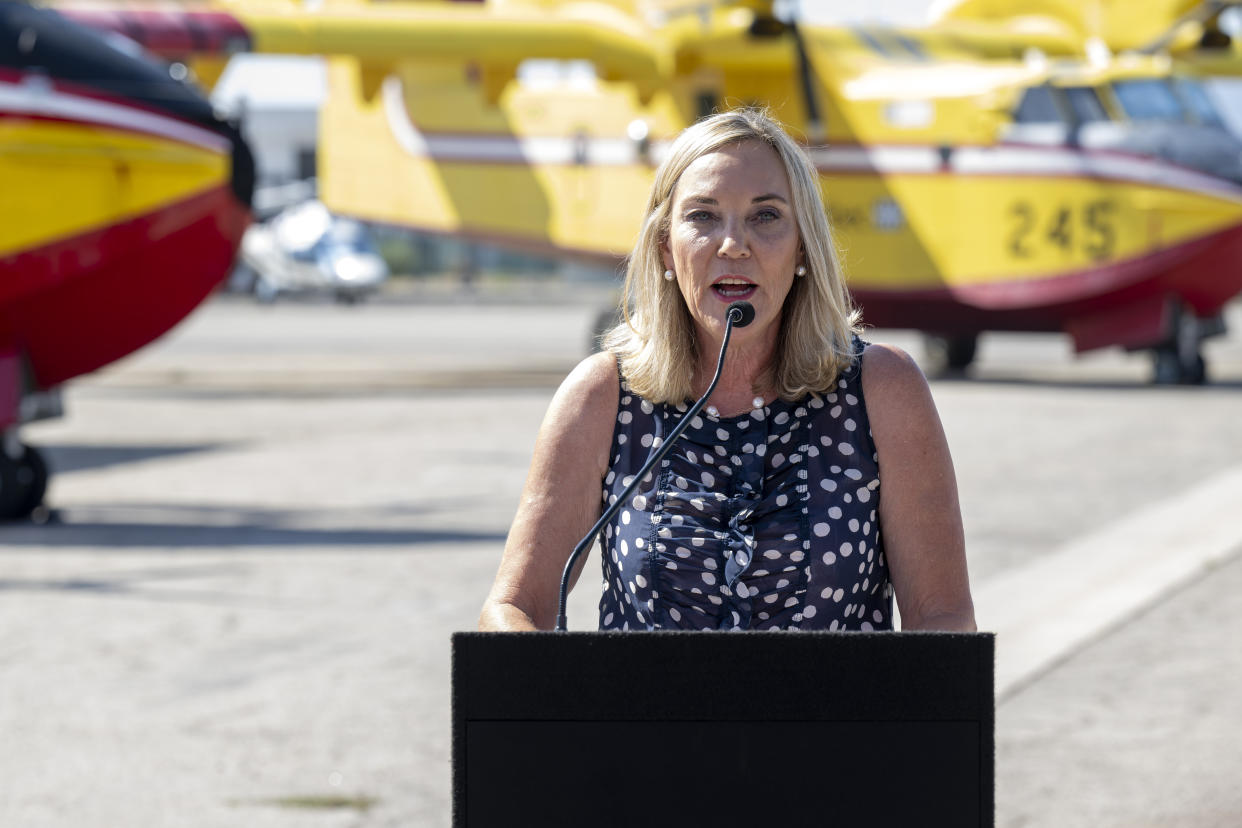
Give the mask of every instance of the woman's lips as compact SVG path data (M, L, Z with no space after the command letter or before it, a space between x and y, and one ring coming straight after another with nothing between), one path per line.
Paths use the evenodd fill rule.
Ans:
M730 302L749 299L757 291L757 286L753 284L718 284L711 285L713 292L724 301Z

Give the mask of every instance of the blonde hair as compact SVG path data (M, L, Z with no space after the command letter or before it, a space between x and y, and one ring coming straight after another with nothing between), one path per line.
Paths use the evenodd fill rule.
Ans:
M693 320L676 283L664 279L661 246L668 238L673 193L682 173L697 159L720 148L748 141L762 141L774 149L783 164L791 186L794 211L807 271L805 277L795 278L784 303L776 356L768 378L779 396L788 401L828 391L854 359L852 339L860 329L859 316L846 291L813 163L775 120L759 109L744 108L707 117L681 132L657 170L639 236L628 260L622 303L623 321L603 336L602 346L619 357L622 372L633 391L651 402L678 404L693 398L693 372L699 356Z

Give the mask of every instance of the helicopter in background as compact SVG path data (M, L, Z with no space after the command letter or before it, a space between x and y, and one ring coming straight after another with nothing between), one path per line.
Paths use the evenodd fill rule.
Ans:
M269 303L284 295L324 293L343 304L357 304L378 290L389 275L389 270L366 226L354 219L334 215L318 199L308 199L289 206L262 222L252 224L243 236L238 267L230 278L230 287L235 291L251 293L261 302Z
M1110 346L1153 351L1156 382L1200 383L1207 377L1199 343L1223 328L1221 309L1242 287L1242 146L1218 121L1210 100L1169 57L1169 48L1186 53L1187 26L1213 26L1201 2L1159 2L1141 14L1102 0L1084 10L1058 0L1030 4L969 1L942 5L938 22L919 28L817 25L778 19L768 0L705 4L496 0L477 4L336 0L308 9L289 1L219 2L175 12L132 4L68 7L83 22L127 34L167 57L180 57L211 77L228 51L199 48L186 32L243 32L245 36L212 41L254 51L329 55L328 96L320 117L319 183L322 201L337 214L615 266L630 247L655 164L678 131L702 116L734 105L764 105L806 142L819 168L851 290L871 325L917 328L931 336L943 368L960 371L970 364L981 331L1065 331L1078 351ZM536 80L519 70L531 58L549 59L553 76ZM1123 48L1158 41L1147 53L1113 54Z

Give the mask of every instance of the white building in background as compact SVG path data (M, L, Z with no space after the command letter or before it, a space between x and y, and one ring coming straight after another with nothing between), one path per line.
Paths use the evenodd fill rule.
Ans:
M237 113L241 118L243 135L255 155L259 186L274 185L316 177L316 160L318 125L318 110L314 108L280 108L248 103Z

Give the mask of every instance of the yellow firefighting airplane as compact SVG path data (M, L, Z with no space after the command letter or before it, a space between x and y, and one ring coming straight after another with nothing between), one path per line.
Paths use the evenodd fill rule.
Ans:
M1242 145L1224 129L1196 79L1176 69L1167 56L1215 19L1197 2L1159 2L1144 16L1116 1L1079 6L1066 0L1018 4L971 0L942 7L939 22L919 29L806 25L777 20L770 0L689 4L670 0L490 0L478 3L249 0L200 6L56 5L81 22L127 35L169 59L193 59L201 77L211 79L226 55L208 55L199 43L225 41L229 49L330 55L329 96L321 116L321 197L335 211L365 219L614 263L630 247L654 166L677 131L707 113L742 104L762 104L805 139L820 171L854 295L872 325L916 328L938 336L945 366L961 369L971 362L978 333L988 330L1065 331L1080 350L1117 345L1155 351L1157 382L1200 382L1205 378L1199 340L1218 328L1222 306L1242 288ZM560 78L535 82L518 69L531 57L560 61ZM204 35L219 29L237 34L230 40Z

